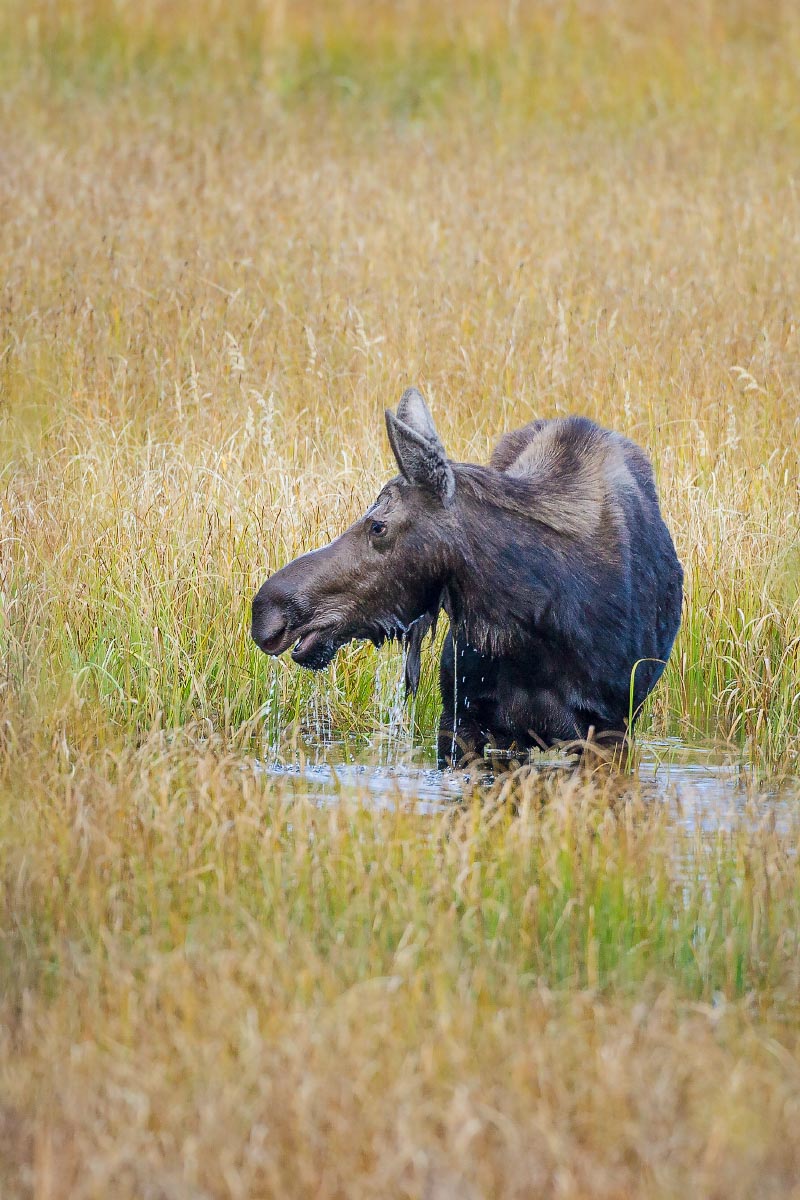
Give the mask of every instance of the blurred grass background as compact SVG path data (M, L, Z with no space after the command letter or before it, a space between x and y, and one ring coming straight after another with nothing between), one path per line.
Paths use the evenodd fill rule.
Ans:
M0 1188L11 1197L200 1196L789 1196L797 1193L798 828L763 806L777 777L797 771L800 696L798 63L800 12L792 3L415 3L7 3L0 10ZM635 780L525 781L436 818L350 805L322 812L252 764L295 732L353 738L379 730L395 702L398 655L352 646L320 677L260 656L248 642L249 599L268 571L341 530L393 471L381 415L411 381L423 386L452 456L485 460L499 434L536 416L580 411L635 438L652 454L664 509L687 569L684 623L668 670L642 721L643 735L730 741L760 772L725 832L703 837ZM414 718L418 739L431 736L439 706L430 654Z
M338 727L373 726L374 654L346 653L324 683L259 659L246 640L247 600L267 569L341 529L390 471L380 414L410 380L426 387L453 456L485 456L499 433L536 415L580 410L633 436L651 451L687 572L687 619L652 717L658 732L731 738L772 766L797 756L797 201L789 164L797 151L797 15L792 5L629 5L373 5L210 6L100 4L10 5L3 9L4 146L3 511L12 533L4 542L6 692L30 698L57 689L102 701L103 719L142 729L203 717L229 729L250 719L259 692L298 712L321 686ZM437 704L430 665L418 711L421 733L430 734Z

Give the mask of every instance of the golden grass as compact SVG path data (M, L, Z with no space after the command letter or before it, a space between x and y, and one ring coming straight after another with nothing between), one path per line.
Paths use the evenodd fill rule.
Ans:
M410 381L423 385L452 455L484 460L498 434L535 416L580 411L635 437L653 455L666 514L688 572L684 621L674 656L641 726L650 733L731 740L763 773L796 770L800 746L799 240L795 178L800 18L791 4L637 5L466 5L458 11L413 3L320 5L13 3L0 13L0 850L0 1191L13 1197L188 1196L784 1196L797 1194L798 829L769 823L756 793L729 835L695 837L630 783L568 781L429 818L353 807L320 812L252 768L253 751L323 717L341 736L369 732L380 719L393 660L353 647L319 678L258 655L247 640L249 598L269 569L341 529L392 471L381 415ZM429 657L415 718L422 736L433 731L438 701Z
M687 831L634 785L566 780L542 793L531 781L518 790L516 811L502 796L424 819L407 809L385 812L344 802L325 810L297 800L213 740L153 736L140 749L98 753L61 744L22 765L3 789L3 1071L0 1077L0 1170L8 1195L67 1196L673 1196L787 1196L796 1183L800 884L797 873L798 826L779 832L753 801L746 824L710 839Z

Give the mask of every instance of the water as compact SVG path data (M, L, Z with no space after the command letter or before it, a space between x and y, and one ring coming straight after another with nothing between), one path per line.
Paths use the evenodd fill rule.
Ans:
M346 740L336 735L328 701L315 693L302 714L300 725L307 735L288 749L277 744L260 768L286 786L294 795L325 805L347 798L381 808L412 804L421 814L440 811L494 784L492 766L499 767L499 761L478 765L468 771L436 770L436 743L414 741L416 699L408 703L404 695L405 649L400 664L396 655L378 655L372 696L378 724L374 737ZM633 784L648 802L666 804L675 822L687 830L710 834L760 822L767 816L779 829L797 829L800 822L800 777L768 782L733 747L684 742L677 738L637 739ZM550 774L572 771L567 757L549 754L531 768ZM456 661L454 673L454 710L458 700L459 670ZM275 696L270 694L270 712L275 715Z
M399 760L394 763L385 763L386 752L384 747L377 755L378 762L296 761L292 763L275 762L262 765L267 774L281 779L291 786L296 795L321 803L329 803L346 797L370 803L379 808L392 808L399 803L412 804L421 813L429 814L441 810L448 804L462 799L467 781L463 775L450 771L441 772L434 768L421 766Z
M495 780L488 766L467 771L436 770L434 744L413 743L407 722L388 723L376 737L348 743L331 738L306 740L297 750L261 763L261 770L281 781L296 795L324 805L349 799L383 808L412 804L423 815L440 811L474 792L475 786L489 788ZM800 779L791 779L769 785L760 779L753 767L728 748L684 743L677 739L639 741L634 778L650 802L667 804L676 821L687 829L708 833L740 827L743 821L757 824L767 813L779 828L795 827L800 813ZM560 767L568 771L569 763L555 759L537 768L551 773Z
M675 821L688 829L709 833L740 828L743 824L755 826L768 815L783 832L797 827L800 810L800 778L766 781L753 766L733 750L712 745L688 744L676 739L644 742L638 772L639 779L650 783L655 794L670 805Z

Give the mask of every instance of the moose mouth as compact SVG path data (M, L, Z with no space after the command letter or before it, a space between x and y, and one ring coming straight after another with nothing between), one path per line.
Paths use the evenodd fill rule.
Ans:
M323 668L331 661L338 647L330 627L286 626L268 638L260 637L255 638L260 649L268 655L277 657L293 646L291 657L297 664L316 670Z
M319 670L328 665L335 655L338 645L331 639L331 630L313 628L304 632L297 640L291 655L295 663L313 670Z
M308 625L286 625L268 637L254 635L254 639L261 650L271 656L278 657L291 648L291 658L297 664L312 670L321 670L330 663L341 646L348 640L367 640L379 647L385 642L401 636L402 630L391 628L369 628L345 631L330 624L314 626Z

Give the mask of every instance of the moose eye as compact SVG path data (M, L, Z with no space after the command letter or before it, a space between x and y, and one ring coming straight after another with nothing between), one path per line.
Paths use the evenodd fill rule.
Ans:
M379 538L383 537L387 531L387 526L385 522L376 520L370 523L369 532L372 537Z

